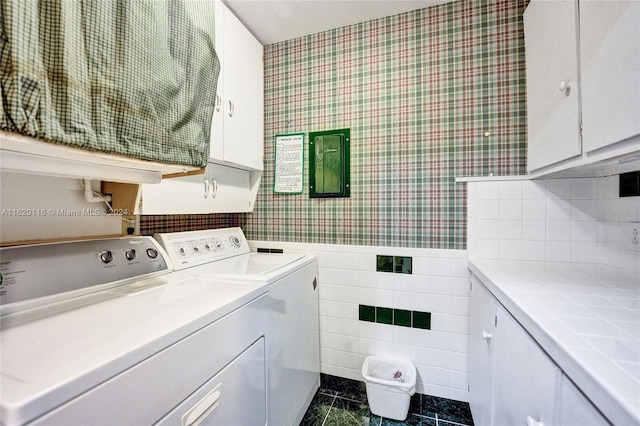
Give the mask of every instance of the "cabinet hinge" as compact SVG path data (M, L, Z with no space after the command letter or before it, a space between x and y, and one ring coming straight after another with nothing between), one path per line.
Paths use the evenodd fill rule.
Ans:
M497 316L495 316L494 321L494 327L497 327Z

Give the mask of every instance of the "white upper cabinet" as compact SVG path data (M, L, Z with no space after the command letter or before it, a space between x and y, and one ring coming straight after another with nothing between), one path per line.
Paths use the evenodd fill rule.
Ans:
M210 161L224 161L224 133L223 104L224 69L225 65L223 56L224 20L224 14L227 9L220 1L215 1L215 49L219 59L221 68L218 79L214 113L212 119L210 147Z
M221 64L221 70L218 86L218 93L214 115L212 122L213 127L210 148L211 161L222 162L251 170L263 170L263 121L264 100L263 87L263 48L259 41L250 33L227 7L219 1L216 1L216 48Z
M263 110L263 47L223 3L216 1L216 51L220 59L221 69L217 89L216 106L212 121L209 163L204 174L166 179L159 185L143 185L140 214L189 214L249 212L253 210L263 170Z
M196 214L249 212L253 210L255 198L259 182L259 177L248 171L212 163L207 166L205 174L176 178L166 179L157 185L143 185L141 207L137 213L144 214Z
M581 0L580 5L580 51L582 98L583 140L584 150L590 155L598 155L597 150L607 147L619 150L619 154L632 150L634 145L615 147L616 143L624 144L627 140L640 135L640 1L587 1ZM638 150L638 141L636 140L634 149Z
M531 1L524 14L524 23L526 50L527 78L528 150L528 170L532 171L551 164L581 155L581 144L579 130L578 74L576 29L576 4L572 1Z
M632 170L640 166L640 2L634 1L559 0L555 1L532 0L524 13L524 21L527 79L528 131L528 171L533 178L554 173L570 174L577 176L600 174L604 169L613 173Z

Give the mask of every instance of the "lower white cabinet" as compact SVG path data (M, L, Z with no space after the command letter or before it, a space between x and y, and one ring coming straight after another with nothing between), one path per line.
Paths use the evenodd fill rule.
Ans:
M598 426L610 424L575 385L571 381L566 375L562 375L562 379L560 395L559 418L559 425Z
M478 280L473 277L470 302L470 316L472 320L470 324L470 347L469 368L469 386L470 390L469 397L469 402L473 415L474 423L478 425L487 425L492 423L492 403L494 380L494 344L496 313L497 302L491 294Z
M496 337L494 350L495 356L495 380L493 396L493 425L554 425L554 411L556 403L556 395L560 381L561 371L519 324L502 306L498 304L497 315Z
M469 402L475 424L479 426L493 425L500 426L512 425L549 426L606 425L610 424L529 334L487 289L477 277L472 276L470 311L469 396Z

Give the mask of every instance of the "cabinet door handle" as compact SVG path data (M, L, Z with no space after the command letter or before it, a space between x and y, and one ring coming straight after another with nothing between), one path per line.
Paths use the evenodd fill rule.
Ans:
M217 386L199 401L186 413L181 417L182 426L196 426L202 423L210 413L216 409L221 404L220 400L221 396L221 389L222 383Z
M229 100L229 108L228 113L229 117L232 117L234 112L234 108L235 106L233 101Z
M217 180L213 179L211 182L210 191L211 191L210 195L211 194L212 199L215 199L217 195L218 187L218 185Z
M562 92L564 92L568 95L570 91L571 87L571 82L569 81L562 81L559 86L559 90Z
M492 334L485 331L482 332L482 337L484 340L488 340L492 339Z
M537 421L530 416L527 416L526 420L527 426L544 426L544 423L542 422Z
M204 189L203 196L205 199L208 198L209 192L210 194L210 188L211 184L208 179L204 179L203 184L204 182Z
M216 112L219 112L221 108L222 103L222 99L221 99L220 95L216 94L216 98L215 109Z

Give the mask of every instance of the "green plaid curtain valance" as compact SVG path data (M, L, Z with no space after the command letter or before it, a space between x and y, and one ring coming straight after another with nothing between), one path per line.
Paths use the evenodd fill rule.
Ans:
M2 0L0 6L0 129L75 147L167 163L205 166L208 158L211 121L220 66L214 47L214 3L196 0Z

